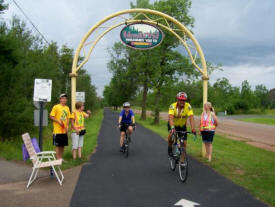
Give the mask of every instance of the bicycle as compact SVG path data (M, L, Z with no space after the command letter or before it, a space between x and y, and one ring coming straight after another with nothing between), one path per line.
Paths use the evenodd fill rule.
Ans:
M125 132L125 135L123 144L122 148L123 146L123 151L121 152L125 155L126 159L129 155L129 147L130 149L129 145L130 147L131 138L128 133L128 128ZM128 126L133 126L133 130L135 130L135 125L133 124L127 125L129 124L124 124L129 127L126 128L130 127Z
M172 146L172 150L173 156L169 156L170 165L170 169L174 172L178 164L179 173L179 177L182 182L184 182L187 180L188 172L188 168L189 164L188 163L188 159L187 155L186 150L183 146L184 138L185 135L190 134L193 132L183 131L176 131L172 136L173 142ZM184 156L184 162L180 162L180 160L182 153ZM195 135L195 139L196 137L196 133Z

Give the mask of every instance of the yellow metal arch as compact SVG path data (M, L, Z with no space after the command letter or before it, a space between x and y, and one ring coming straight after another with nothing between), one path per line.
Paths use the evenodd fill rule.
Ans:
M207 67L203 52L198 42L191 32L182 24L179 21L168 15L158 11L147 9L131 9L127 10L123 10L106 17L95 24L85 35L82 39L78 47L74 56L72 68L71 79L71 96L72 112L75 108L76 96L76 83L77 71L88 61L91 54L96 45L102 37L112 30L124 24L142 22L156 25L161 27L167 30L177 37L185 48L189 56L194 67L198 69L202 76L203 84L203 103L207 102L207 86L209 78L208 79ZM120 17L124 19L124 21L106 28L108 28L104 32L97 37L95 41L91 42L87 42L88 38L99 28L103 28L102 25L115 17ZM78 65L79 58L81 50L83 50L85 58L82 62ZM197 53L199 55L202 68L196 63L196 57ZM122 15L129 14L133 14L131 13L137 14L133 17L129 18L122 17ZM88 44L92 44L86 56L84 46L90 45ZM161 18L155 19L149 18L147 14L154 15ZM190 49L195 49L196 53L194 57ZM193 46L186 42L190 39L192 42ZM164 20L165 24L160 23L161 20ZM143 16L143 19L138 19L136 18ZM169 23L170 21L173 25L173 28Z

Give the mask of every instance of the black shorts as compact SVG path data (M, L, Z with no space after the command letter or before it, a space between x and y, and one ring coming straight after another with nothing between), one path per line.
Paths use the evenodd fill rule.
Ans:
M201 131L202 139L204 143L212 143L213 142L213 138L215 133L215 131Z
M175 126L175 130L178 131L185 131L183 132L187 131L186 125L185 125L181 127L179 126ZM168 127L168 131L172 130L171 129L171 125L170 127L169 121L167 125ZM183 139L186 140L187 140L187 134L184 134L184 135Z
M121 133L122 131L125 132L126 132L129 126L131 126L131 124L123 124L122 122L120 129Z
M68 138L67 134L53 134L53 145L60 147L64 146L68 146Z

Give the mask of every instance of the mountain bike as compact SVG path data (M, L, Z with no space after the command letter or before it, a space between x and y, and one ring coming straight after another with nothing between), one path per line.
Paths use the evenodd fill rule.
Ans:
M183 146L184 140L184 136L193 132L183 131L176 131L172 136L173 143L172 146L172 152L173 156L169 156L170 165L170 169L174 172L178 164L179 176L180 180L183 182L187 181L189 162L188 164L188 159L187 155L186 150ZM180 163L180 159L183 154L184 158L184 161ZM196 135L194 135L195 137L196 140Z

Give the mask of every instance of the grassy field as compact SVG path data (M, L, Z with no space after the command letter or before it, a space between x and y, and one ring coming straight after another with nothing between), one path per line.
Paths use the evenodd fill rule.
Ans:
M242 119L238 119L238 120L247 122L256 123L262 124L275 125L275 118L240 118Z
M92 115L92 117L85 120L85 124L87 132L84 138L85 138L84 142L83 153L82 152L83 158L80 160L72 160L71 141L71 137L69 133L69 146L64 148L65 150L63 158L66 162L63 163L62 168L65 169L81 164L88 160L89 156L94 149L97 143L97 138L103 117L103 111L101 110ZM14 141L10 142L0 142L0 157L5 159L10 160L22 161L22 144L23 142L21 136ZM52 143L52 136L51 123L49 127L44 127L43 132L43 151L51 150L55 149ZM32 132L34 133L30 133L31 137L39 136L37 132Z
M275 192L274 188L275 184L275 153L254 147L243 142L231 140L219 135L215 135L213 146L213 159L211 163L207 163L201 156L201 150L202 142L200 137L194 142L190 135L188 143L188 153L198 160L209 166L222 175L228 178L237 184L245 188L255 197L275 207ZM139 115L136 115L137 122L149 129L155 132L166 139L167 135L167 122L161 121L159 126L152 125L152 119L148 119L147 121L141 121Z

